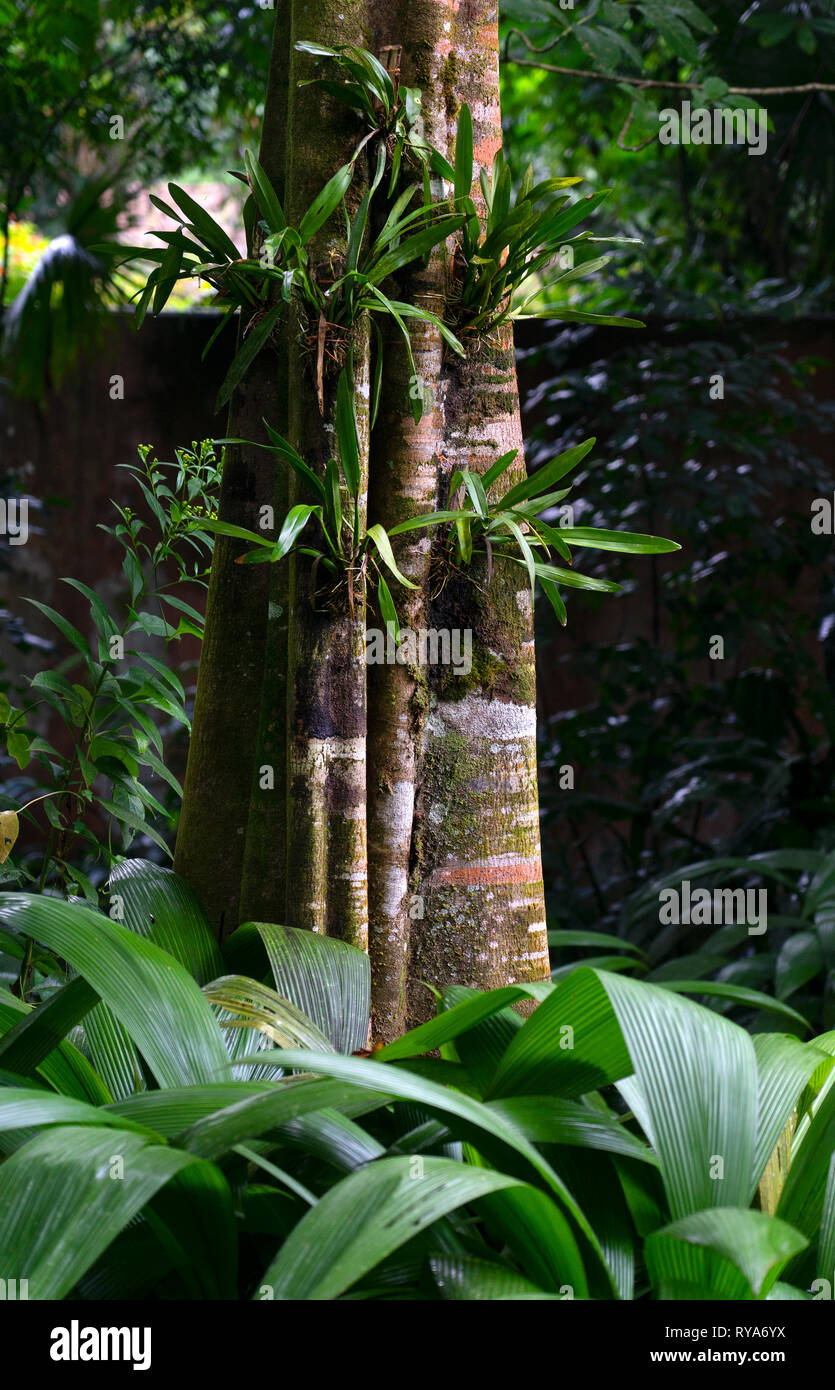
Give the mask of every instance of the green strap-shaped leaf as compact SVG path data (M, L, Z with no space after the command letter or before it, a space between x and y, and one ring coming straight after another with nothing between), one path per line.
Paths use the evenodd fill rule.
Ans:
M299 226L299 233L302 245L306 245L335 210L347 191L353 178L354 166L352 162L341 167L332 177L316 197L310 207L305 213Z
M626 553L647 554L667 553L681 549L679 544L661 537L641 534L606 530L593 527L569 527L560 529L563 539L570 544Z
M280 232L286 225L286 221L277 195L266 173L256 157L247 150L244 155L246 167L252 189L260 211L271 232Z
M244 335L242 343L230 366L219 391L214 410L219 411L229 400L258 354L267 343L278 320L285 308L284 300L280 300L263 312Z
M380 557L401 584L410 589L417 589L417 585L404 576L397 566L388 535L382 525L376 524L367 529L367 537L372 540Z
M503 510L527 499L545 492L587 456L596 443L596 437L593 437L566 451L546 464L529 477L514 485L501 499L500 506Z
M355 400L351 373L347 365L340 373L337 386L336 417L336 431L340 462L347 487L352 498L357 499L359 492L361 474Z
M170 182L167 188L172 199L192 223L195 231L208 249L213 251L225 260L234 261L240 258L240 254L235 244L224 230L186 191ZM170 214L163 204L159 204L163 210Z
M473 134L472 117L469 105L465 103L461 107L458 114L455 153L454 182L454 195L456 202L470 196L473 179Z
M31 1075L75 1026L98 1003L98 995L84 979L78 978L62 986L44 1003L22 1015L20 1019L0 1040L0 1068L26 1076Z

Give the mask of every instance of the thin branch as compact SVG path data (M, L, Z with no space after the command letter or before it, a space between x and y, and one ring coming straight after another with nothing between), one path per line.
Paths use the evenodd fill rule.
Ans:
M656 140L657 136L656 132L643 141L636 145L625 145L623 141L629 130L635 111L634 105L629 112L617 139L617 144L619 148L625 151L632 152L640 151L648 145Z
M521 37L531 51L535 52L523 33L516 29L511 29L507 34L504 47L504 61L565 76L625 84L639 89L658 88L692 91L701 89L705 82L687 82L641 78L549 64L522 58L511 54L509 50L510 39L515 34ZM835 92L835 83L811 82L797 85L756 87L728 85L728 94L756 96L787 95L820 92Z

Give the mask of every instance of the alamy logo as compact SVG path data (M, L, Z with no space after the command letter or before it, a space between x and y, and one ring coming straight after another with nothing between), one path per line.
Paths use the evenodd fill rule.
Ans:
M10 1279L0 1278L0 1301L23 1301L28 1300L28 1279Z
M28 514L29 498L18 498L5 499L0 498L0 536L7 536L10 545L23 545L27 542L29 533L28 524Z
M659 923L666 925L747 925L749 935L762 935L767 928L767 889L716 889L698 888L691 890L690 880L684 880L679 888L666 888L659 892Z
M414 631L405 627L400 627L399 644L395 637L394 624L389 624L386 631L370 628L366 632L366 665L397 664L414 666L449 665L460 675L468 675L472 668L472 629L434 629Z
M53 1361L120 1361L131 1363L134 1370L147 1370L151 1364L151 1327L99 1327L81 1326L77 1320L72 1320L68 1327L61 1326L52 1329L51 1338L50 1356Z
M673 108L665 108L658 113L662 127L659 133L659 143L669 145L748 145L748 156L765 154L767 146L767 113L764 108L692 108L690 101L683 101L680 112Z

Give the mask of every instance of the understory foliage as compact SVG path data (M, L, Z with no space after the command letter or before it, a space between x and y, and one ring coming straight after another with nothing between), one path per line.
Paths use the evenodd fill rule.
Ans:
M96 886L114 858L114 830L120 855L136 837L168 854L165 836L172 814L160 796L173 797L176 809L183 792L168 764L164 735L166 728L189 729L185 688L166 653L183 637L203 638L204 617L189 599L199 602L207 585L214 538L204 529L216 510L220 467L211 441L178 450L174 462L160 462L148 446L140 446L138 463L125 466L137 490L135 506L113 504L117 520L99 527L120 549L128 597L119 613L112 611L91 587L73 578L64 580L88 603L91 641L60 611L34 598L27 601L47 619L71 651L58 665L36 672L22 693L0 694L0 718L10 763L0 805L0 825L5 832L0 854L4 882L56 887L96 904ZM38 824L33 805L44 811L49 827L44 845L8 860L23 822L34 829Z
M727 325L720 340L702 325L686 321L604 354L587 329L568 329L539 355L544 376L528 404L538 421L530 433L533 462L578 444L594 421L606 459L600 470L578 472L572 523L600 525L616 515L627 525L669 528L683 543L674 560L652 559L623 583L631 618L621 640L598 639L588 596L570 596L570 634L584 634L557 658L556 685L564 668L587 696L541 720L539 757L545 862L553 925L572 931L601 930L640 948L648 979L699 976L777 992L817 1027L832 1027L834 958L829 925L835 818L832 790L835 713L832 696L833 566L831 538L810 530L810 502L832 496L835 477L825 456L834 417L815 380L823 361L798 354L774 323L767 334ZM660 926L658 893L685 880L700 888L746 888L768 892L768 930L761 937L731 925L713 933L700 925ZM709 635L723 636L724 660L708 660ZM559 784L564 767L574 768L574 787ZM544 517L560 528L559 507ZM617 562L607 562L606 575L617 578ZM595 575L595 556L583 567Z
M267 923L246 923L220 948L188 886L173 873L141 860L124 860L111 873L105 911L44 896L13 894L0 898L2 931L37 941L31 998L0 992L0 1278L29 1279L29 1298L397 1300L410 1299L798 1299L827 1296L835 1246L835 1033L804 1042L783 1033L750 1033L665 986L640 983L600 968L580 967L553 981L486 992L454 986L439 996L437 1017L369 1056L365 1049L370 981L367 956L344 943ZM525 1021L510 1007L524 999L540 1006Z

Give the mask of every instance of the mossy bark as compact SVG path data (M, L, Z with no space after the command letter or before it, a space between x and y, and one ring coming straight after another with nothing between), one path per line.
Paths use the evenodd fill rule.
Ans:
M266 566L244 566L234 563L241 552L241 543L218 536L214 552L181 818L177 838L174 868L194 886L216 935L224 937L238 926L254 767L258 761L271 576ZM281 503L283 473L275 469L271 453L259 448L229 447L225 455L219 512L221 519L269 535L260 524L264 503ZM232 400L227 432L232 437L267 442L262 416L281 429L286 410L286 374L272 344L261 353ZM286 120L281 114L287 103L290 0L278 0L260 159L281 195L284 185Z
M326 569L316 569L308 556L293 556L290 567L290 631L287 684L288 748L287 923L333 935L365 949L368 941L368 881L366 811L366 742L365 589L363 575L354 571L336 585ZM350 361L354 378L360 461L360 535L365 530L368 481L369 415L369 325L362 321L332 339L321 382L317 378L316 325L299 318L288 344L290 395L289 437L304 459L323 476L328 458L338 456L334 417L338 373ZM287 219L294 225L333 173L355 153L357 126L349 111L316 87L297 85L314 72L314 61L305 54L294 54L291 66L291 111L288 171ZM294 8L292 40L314 39L367 46L366 5L353 0L320 0ZM331 278L330 268L345 252L344 223L340 213L330 219L307 247L312 266L325 278ZM360 198L366 166L359 159L351 197ZM342 499L349 515L350 499Z
M235 564L242 543L218 536L215 544L182 807L174 863L175 870L189 881L203 904L214 932L221 938L238 925L238 908L253 764L255 759L263 669L268 576L266 567ZM272 491L272 457L263 449L229 448L224 465L219 513L222 519L253 530L258 529L262 499ZM263 398L274 391L275 364L266 353L253 369L230 411L230 429L238 437L256 439L262 436L261 416Z
M286 920L286 893L287 755L286 720L289 611L289 578L287 565L270 565L267 569L266 613L264 622L263 671L259 703L258 728L252 767L239 907L239 920ZM286 198L287 137L289 119L291 0L278 0L259 156L259 160L284 205ZM276 343L274 393L264 393L261 412L273 428L284 434L288 426L288 346L286 329ZM272 465L272 490L262 499L273 508L278 527L289 509L289 489L286 466L281 462Z
M444 558L437 554L424 598L429 628L472 631L473 663L470 674L457 676L447 667L429 667L426 687L404 690L400 673L382 678L399 726L412 729L411 841L409 846L408 919L393 935L394 961L404 940L398 971L375 981L375 1034L386 1039L433 1014L435 1002L426 987L459 982L486 988L548 976L548 959L540 849L536 769L535 681L531 597L521 568L497 563L491 576L474 564L466 575L438 573ZM451 158L459 107L467 101L473 114L475 167L473 198L482 210L478 168L490 166L501 142L498 60L497 6L484 0L418 5L409 29L412 66L428 93L435 141ZM447 353L434 383L435 504L446 506L451 473L460 466L482 473L505 451L519 449L509 483L524 476L525 469L512 336L510 328L490 340L466 338L466 361ZM408 508L408 485L401 489L401 505ZM397 463L389 461L389 478L398 474Z
M420 751L427 700L426 669L401 663L369 667L369 774L368 778L370 951L372 967L372 1027L375 1038L387 1041L401 1034L408 1025L411 939L416 902L414 897L415 803ZM372 439L370 511L387 528L414 515L436 510L443 422L438 392L443 360L443 340L433 326L417 323L411 334L414 374L399 335L389 331L385 352L386 369L378 424ZM448 6L419 4L381 33L381 41L402 46L402 81L422 87L424 136L441 149L447 144L446 106L441 82L448 56ZM400 623L415 632L428 628L431 539L416 530L401 537L395 546L399 568L418 586L415 590L396 590ZM404 279L402 297L442 317L445 286L445 248L439 247L426 265ZM412 395L423 396L423 414L416 424L412 411Z

